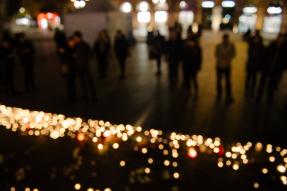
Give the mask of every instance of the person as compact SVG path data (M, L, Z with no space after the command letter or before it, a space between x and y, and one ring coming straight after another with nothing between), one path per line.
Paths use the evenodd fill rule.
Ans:
M2 57L3 71L4 69L3 75L5 90L6 95L11 95L15 94L14 78L14 74L15 56L15 45L14 40L10 31L4 31L2 37L0 45L1 53Z
M118 30L116 34L114 48L117 59L120 66L120 69L121 73L119 78L120 80L124 80L126 76L125 75L126 64L126 60L128 56L129 52L129 47L127 39L121 30Z
M94 83L90 70L90 66L89 66L91 55L91 49L89 45L83 40L82 34L80 31L76 31L73 36L75 44L74 53L74 59L78 77L83 90L83 98L88 98L90 93L91 98L96 101L96 92Z
M229 35L224 33L223 37L223 41L219 44L217 45L215 55L216 55L216 59L217 87L217 99L220 100L222 96L222 81L223 77L225 79L226 89L226 102L229 103L233 103L234 99L232 94L231 73L231 64L236 54L235 45L231 42L230 43Z
M254 36L249 39L248 42L248 58L246 66L246 71L245 90L245 94L248 98L249 96L253 97L254 96L255 90L258 84L258 77L263 65L264 60L262 59L264 54L264 49L263 40L260 34L260 31L256 31Z
M71 103L72 103L76 101L76 67L74 58L75 46L75 41L73 36L72 36L68 38L66 44L62 50L61 48L62 59L62 63L61 61L62 67L62 74L66 81L66 85L68 102Z
M156 60L157 66L157 70L156 75L159 76L161 75L161 63L163 48L164 38L157 29L154 33L154 36L153 41L151 45L154 50L154 57Z
M273 51L271 57L271 65L269 71L270 71L269 78L269 82L267 88L267 101L270 105L273 101L273 98L276 91L277 90L283 76L283 74L287 66L287 41L285 38L284 34L279 34L279 35L276 41L270 45L270 52Z
M54 39L56 43L57 48L60 48L65 46L67 41L67 38L65 32L60 30L60 29L57 28L54 35Z
M194 37L191 32L189 36L184 44L183 57L183 71L184 81L183 85L185 89L189 91L192 87L191 86L191 81L194 88L195 94L196 95L198 95L199 88L197 78L197 76L202 64L202 52L201 48L199 44L199 39L195 37Z
M98 38L95 43L94 46L94 51L95 51L98 63L99 77L102 79L106 77L107 75L108 59L110 48L110 40L108 36L106 35L104 31L103 31L99 33Z
M242 37L244 41L249 42L252 37L252 32L250 28L248 28L248 29L243 35L243 37Z
M169 86L170 90L172 90L177 86L178 80L178 69L182 56L182 51L183 47L181 38L177 32L174 28L170 28L170 32L169 39L166 44L166 56L168 65L169 79Z
M22 34L19 34L19 41L17 47L17 51L19 58L20 61L24 70L25 82L25 88L27 92L33 91L35 88L35 81L34 62L34 58L35 48L33 43L31 40L27 39L26 35L24 33L20 33Z

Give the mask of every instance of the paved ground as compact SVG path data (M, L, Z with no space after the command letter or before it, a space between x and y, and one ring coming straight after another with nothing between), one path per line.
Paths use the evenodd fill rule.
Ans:
M21 93L15 96L7 98L1 97L1 102L9 105L52 112L62 113L90 118L107 120L116 123L132 124L141 125L145 128L156 128L168 131L175 131L193 134L202 134L206 136L220 136L227 142L260 140L266 142L276 143L282 145L287 145L285 136L287 131L287 112L283 108L287 95L287 80L285 76L273 106L269 107L263 103L259 105L255 105L252 100L245 100L244 95L244 87L246 51L247 47L237 35L232 37L238 51L237 56L233 64L233 76L235 103L228 107L222 103L215 103L215 70L214 52L215 44L220 41L220 33L204 33L202 40L204 59L203 68L200 74L200 96L196 100L188 96L180 89L173 92L168 91L166 64L164 64L164 72L161 78L155 77L155 63L148 60L146 44L138 43L132 51L131 57L128 62L127 81L118 81L119 68L114 59L111 59L108 80L97 80L96 63L92 62L92 70L97 86L100 101L96 103L86 100L80 100L74 104L67 104L65 96L65 82L60 73L60 66L55 54L55 44L47 38L42 39L38 38L35 42L37 49L36 63L37 92L30 94ZM21 91L23 79L20 66L17 66L17 79L18 89Z

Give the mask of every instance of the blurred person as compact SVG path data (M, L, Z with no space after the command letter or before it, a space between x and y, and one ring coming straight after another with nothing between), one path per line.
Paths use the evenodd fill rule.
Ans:
M106 77L107 76L108 60L110 50L110 46L111 46L109 37L105 33L103 30L102 32L100 32L96 41L94 45L94 51L95 51L98 63L99 77L102 79Z
M124 80L126 76L126 61L129 55L129 45L126 37L121 30L118 30L115 37L115 41L114 48L117 59L120 66L120 73L121 71L120 78L122 80Z
M14 40L10 31L4 31L1 40L0 45L0 49L2 57L3 78L5 89L6 96L7 95L11 95L15 94L14 77L15 54L15 44Z
M250 28L248 28L248 29L243 35L243 40L247 42L249 42L252 37L252 32ZM256 33L258 32L260 31L256 31Z
M88 98L90 93L91 98L96 101L96 91L94 83L89 66L92 53L90 46L83 40L82 34L80 31L76 31L73 36L75 44L75 46L73 56L75 64L77 71L77 75L79 78L83 91L83 98Z
M222 79L224 78L225 82L226 94L226 103L233 103L234 99L232 94L231 73L231 64L236 54L235 46L234 45L230 40L229 34L225 34L224 33L223 38L221 43L217 45L215 54L216 58L217 88L217 99L220 100L222 96Z
M254 94L257 86L258 86L258 78L261 70L262 70L264 59L263 61L264 53L264 49L263 40L260 34L260 31L256 31L254 36L249 39L248 42L248 58L246 66L246 71L245 90L245 95L253 97Z
M283 75L284 72L287 67L287 41L284 34L279 34L277 40L270 45L271 59L272 59L270 63L271 63L269 70L270 71L269 78L269 82L267 88L267 101L270 105L273 101L274 95L282 79Z
M62 58L63 58L61 63L62 67L62 74L66 81L67 97L69 102L72 103L76 101L76 77L77 71L74 58L75 46L75 41L73 36L68 38L65 46L62 50L61 48Z
M173 28L175 31L178 37L181 37L182 36L183 28L181 24L180 24L177 20L174 24Z
M169 38L166 44L166 55L168 66L169 86L171 90L175 88L177 86L178 80L178 70L182 55L183 46L181 38L177 32L174 28L171 28Z
M202 50L199 44L199 39L190 34L190 36L189 36L184 44L183 55L183 72L184 80L183 85L186 90L190 91L192 88L191 84L192 84L195 92L195 95L198 95L199 88L197 78L198 72L200 71L202 63Z
M26 35L24 33L20 33L18 38L17 49L18 56L24 70L25 82L25 90L28 92L35 90L35 83L34 58L35 48L33 43L31 40L27 39Z
M65 46L67 41L67 38L65 32L60 30L60 29L57 28L54 35L54 39L56 43L57 48L60 48Z
M155 32L154 30L153 41L151 43L150 48L152 48L154 56L153 54L154 59L155 58L157 66L157 70L156 75L159 76L161 75L161 63L163 50L164 38L157 29Z

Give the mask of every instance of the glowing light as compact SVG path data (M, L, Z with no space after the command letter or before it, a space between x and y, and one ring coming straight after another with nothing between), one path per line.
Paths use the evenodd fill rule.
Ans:
M221 5L223 6L221 7L228 8L232 8L236 6L234 5L236 5L234 1L229 0L226 0L222 1Z
M203 9L204 8L212 8L216 5L215 4L213 1L203 1L201 5Z
M55 131L57 130L53 131L52 131L50 135L50 136L52 139L56 139L59 138L60 134L59 135L59 131Z
M151 19L151 13L149 12L138 12L137 14L137 18L139 23L149 23Z
M81 188L81 184L77 183L74 185L74 189L76 190L80 190Z
M26 11L27 10L23 7L20 7L19 9L19 13L24 14Z
M275 160L276 160L274 156L270 156L269 159L270 162L275 162Z
M155 22L158 23L166 23L168 19L168 13L165 11L156 11L155 14Z
M83 0L77 0L75 1L74 2L74 6L76 9L80 9L85 7L86 6L86 2Z
M283 165L278 165L277 170L279 171L277 172L284 173L286 172L286 167Z
M127 164L126 163L125 161L120 161L120 166L123 167Z
M85 140L85 135L83 133L79 133L77 136L77 140L81 142Z
M233 167L233 168L235 171L239 170L239 165L238 164L234 164Z
M125 13L130 13L132 10L132 4L129 2L125 2L121 5L120 10Z
M141 12L147 12L149 10L149 6L148 2L144 1L143 1L139 3L138 6L138 10Z
M104 148L103 144L98 144L98 146L97 146L99 150L102 150Z
M180 174L177 172L173 173L174 180L175 179L179 179L180 178Z
M185 9L187 6L187 5L186 1L180 1L179 5L181 9Z
M282 9L283 8L279 7L272 6L267 8L267 12L272 15L273 14L281 14L282 13Z
M149 158L148 161L149 164L153 164L154 160L151 158Z
M257 7L244 7L243 9L243 13L246 14L251 15L257 13Z
M113 146L114 149L118 149L119 148L119 144L118 143L114 143Z
M194 148L190 148L188 151L188 156L193 159L197 157L197 152Z
M150 174L151 172L150 168L145 168L144 171L146 174Z
M257 189L260 187L259 183L255 182L253 185L254 188Z
M263 168L262 171L263 174L267 174L268 173L268 169L267 168Z

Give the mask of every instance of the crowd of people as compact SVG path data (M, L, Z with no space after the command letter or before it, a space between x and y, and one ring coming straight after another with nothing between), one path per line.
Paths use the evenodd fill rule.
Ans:
M91 57L95 55L98 66L99 79L103 79L107 77L111 49L113 50L120 70L119 79L123 81L126 77L126 61L130 54L130 44L128 39L122 31L118 30L112 43L111 38L106 30L102 30L98 35L92 48L83 39L83 34L79 31L75 31L73 35L69 37L62 31L57 30L54 37L57 47L57 54L60 61L62 74L66 81L67 93L68 100L73 103L77 98L77 80L82 90L84 99L89 98L93 100L97 100L97 94L94 82L94 78L91 73L90 64ZM169 36L167 40L157 29L148 33L147 42L149 53L149 58L156 61L157 68L156 75L161 77L162 71L162 59L165 58L168 65L168 76L170 89L173 90L179 85L179 70L182 69L182 88L198 97L200 85L197 78L202 67L203 55L200 41L202 32L201 28L195 33L190 26L187 31L187 36L184 40L182 37L182 27L176 24L169 29ZM274 95L281 81L284 72L287 68L287 34L279 34L278 38L267 46L264 45L260 30L253 33L250 31L242 37L248 45L248 57L246 65L245 96L253 99L259 103L266 94L267 103L272 103ZM35 48L32 41L28 39L24 33L13 35L8 31L4 31L1 35L0 42L0 52L1 56L0 65L0 85L4 87L5 95L11 95L15 93L14 68L16 62L21 63L25 79L23 80L25 89L28 92L35 90L34 57ZM216 62L216 74L217 100L221 101L224 95L226 103L234 103L232 87L232 62L236 55L236 50L235 46L231 41L228 33L224 33L221 41L216 47L214 55Z
M82 33L79 31L74 32L73 36L66 37L65 33L61 31L56 31L55 35L55 39L57 46L57 50L58 56L62 65L62 73L66 80L67 88L67 92L68 98L70 102L74 102L76 99L76 82L79 81L83 92L83 99L90 98L93 100L97 100L96 89L94 83L93 77L91 74L90 67L89 65L92 55L96 55L97 62L98 66L99 78L103 79L107 77L107 69L108 69L110 53L112 45L111 38L106 30L102 30L99 34L94 44L93 49L83 39ZM115 37L114 42L114 49L117 60L119 64L120 72L119 80L125 80L126 61L129 55L129 43L127 38L121 30L118 30Z
M182 39L182 28L176 26L169 28L169 37L166 41L160 34L159 31L154 31L149 34L147 40L149 51L150 59L156 60L157 66L157 75L161 75L161 64L162 56L164 55L168 64L169 87L172 91L178 85L180 67L182 70L183 77L182 82L182 87L189 93L195 92L194 93L197 97L199 90L199 84L197 79L198 73L201 69L202 63L202 49L200 45L201 31L200 29L196 34L189 28L186 39ZM246 63L246 69L245 92L246 97L254 99L258 104L262 99L266 93L267 102L272 103L274 95L281 81L284 72L287 68L287 34L279 34L278 38L267 46L264 45L262 36L260 35L260 31L255 31L253 35L250 31L247 35L244 35L244 39L248 45L248 59ZM232 63L236 55L236 49L234 43L231 42L230 37L228 33L224 33L221 42L217 45L215 50L216 70L216 74L217 100L220 101L223 96L223 90L225 90L225 100L227 104L235 102L232 90Z
M22 80L24 83L25 91L28 92L34 91L36 87L35 83L34 64L34 55L35 49L32 41L28 39L24 33L19 33L12 35L10 31L5 31L1 33L0 38L0 84L4 89L4 93L8 96L12 95L16 93L15 84L15 75L14 77L15 69L15 65L18 61L21 64L24 75L24 80Z

